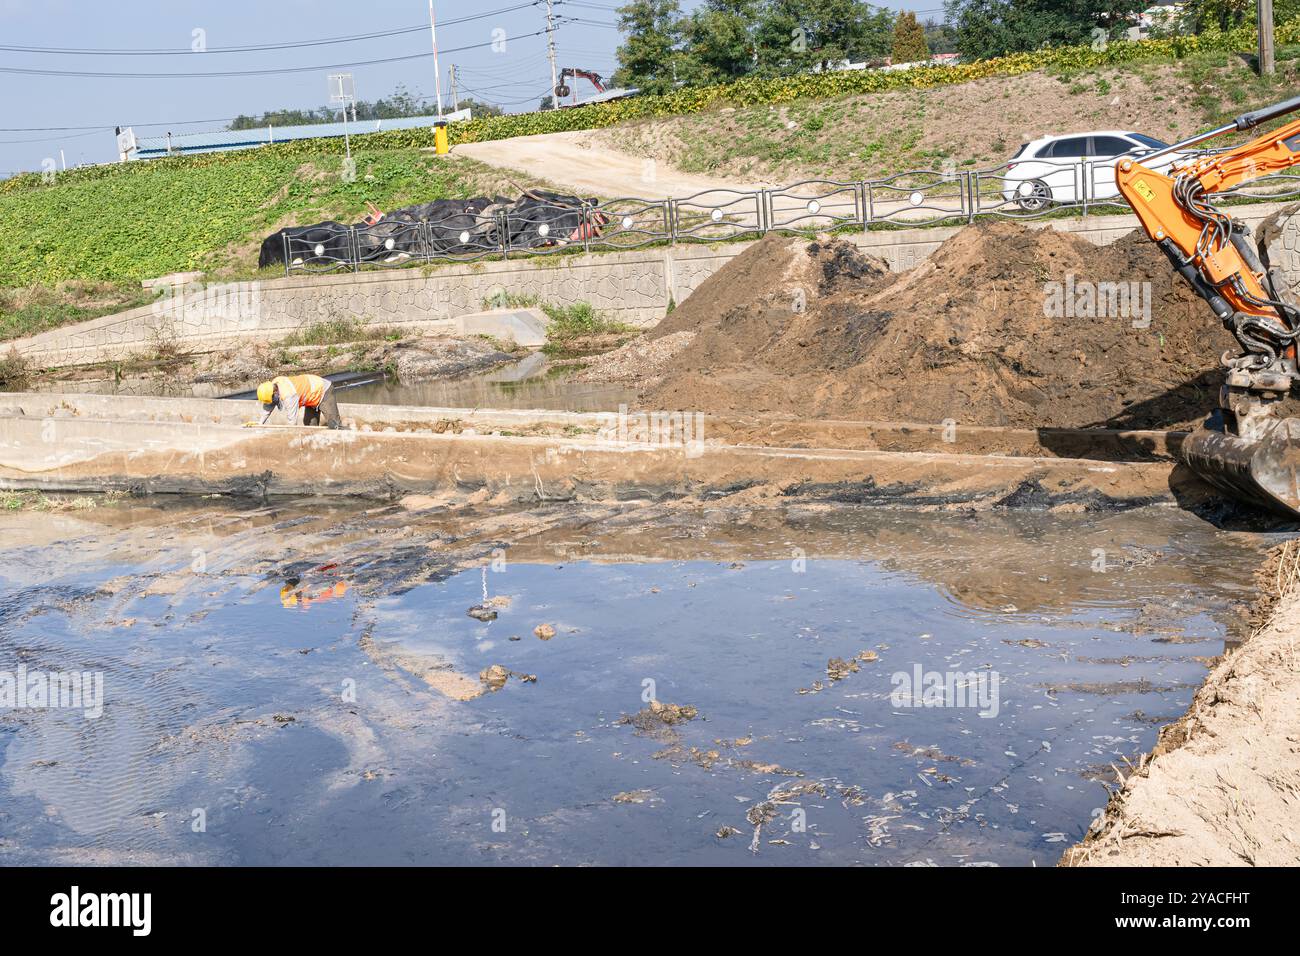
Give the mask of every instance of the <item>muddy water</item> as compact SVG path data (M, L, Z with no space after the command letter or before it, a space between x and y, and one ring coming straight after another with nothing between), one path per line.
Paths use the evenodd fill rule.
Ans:
M410 384L381 382L349 389L341 400L358 403L463 408L493 407L501 408L560 410L582 412L617 411L621 403L631 404L636 398L636 391L626 387L572 382L566 379L563 370L550 366L542 353L533 353L518 363L484 374Z
M1109 516L919 514L848 507L547 506L514 511L411 501L401 508L242 508L215 501L168 507L106 506L79 514L0 514L0 669L102 672L107 703L97 719L69 709L0 710L0 860L7 862L376 863L1051 864L1105 801L1110 768L1152 746L1159 722L1180 714L1222 643L1236 634L1265 538L1221 532L1179 511L1151 509ZM895 694L917 672L961 676L948 701ZM641 712L650 700L695 708L695 717L669 725ZM511 673L500 690L488 690L478 673L494 664ZM498 617L484 622L465 613L486 599Z

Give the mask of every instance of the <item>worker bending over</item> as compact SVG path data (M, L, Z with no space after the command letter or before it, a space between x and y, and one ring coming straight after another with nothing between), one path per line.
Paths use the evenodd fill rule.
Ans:
M256 395L266 411L261 423L265 425L276 409L280 409L289 424L297 425L301 414L301 424L310 426L323 424L332 429L342 428L340 412L329 381L319 376L308 374L293 376L278 376L274 380L260 383Z

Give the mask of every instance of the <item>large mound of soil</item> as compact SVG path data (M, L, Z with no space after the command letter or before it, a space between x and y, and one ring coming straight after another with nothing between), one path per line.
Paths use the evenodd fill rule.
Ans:
M643 397L645 406L733 414L1026 426L1175 427L1195 422L1217 405L1220 354L1237 345L1145 236L1135 232L1103 248L1058 230L1001 222L970 225L943 244L925 263L908 272L890 275L883 264L843 241L817 242L771 236L754 245L701 285L651 336L694 330L695 337ZM1105 308L1107 300L1127 308Z

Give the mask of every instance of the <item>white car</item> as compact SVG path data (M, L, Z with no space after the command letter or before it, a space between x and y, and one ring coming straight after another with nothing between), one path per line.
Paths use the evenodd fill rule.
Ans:
M1001 193L1004 199L1027 211L1038 211L1054 204L1089 202L1114 199L1120 195L1115 180L1115 159L1129 154L1137 158L1167 148L1169 144L1137 132L1112 130L1045 137L1023 144L1006 166ZM1151 168L1163 172L1175 163L1194 155L1188 152L1177 152L1160 157Z

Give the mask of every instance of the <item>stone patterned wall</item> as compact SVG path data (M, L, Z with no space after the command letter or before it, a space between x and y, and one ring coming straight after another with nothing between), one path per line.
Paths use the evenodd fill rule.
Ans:
M9 343L34 365L49 367L110 361L153 354L170 345L193 351L209 350L249 341L275 341L314 323L341 317L356 317L369 324L412 331L452 331L456 316L480 310L483 300L499 290L560 306L585 300L614 319L645 327L660 321L671 302L679 305L706 279L750 244L721 243L661 247L618 253L524 257L382 271L291 277L235 286L188 287L154 305L55 330ZM907 270L922 262L958 228L917 228L844 235L868 252L887 261L895 272ZM1030 224L1072 232L1098 244L1106 244L1137 227L1133 216L1108 216ZM1238 208L1233 213L1252 226L1283 207L1277 203ZM1300 286L1300 253L1287 259Z

